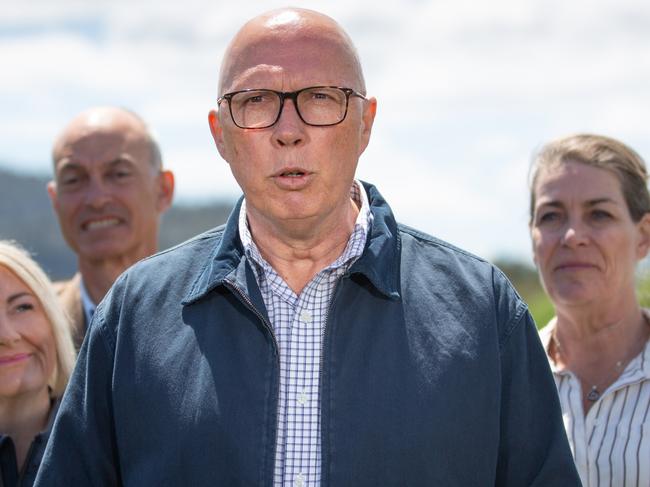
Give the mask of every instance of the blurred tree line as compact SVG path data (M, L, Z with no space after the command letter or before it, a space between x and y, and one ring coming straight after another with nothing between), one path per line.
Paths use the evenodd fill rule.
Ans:
M14 240L28 250L53 280L65 279L73 275L76 270L76 258L63 239L46 190L46 185L49 180L47 176L19 174L0 168L0 239ZM215 201L200 206L175 203L162 217L159 239L159 248L163 250L225 222L234 202L230 201Z

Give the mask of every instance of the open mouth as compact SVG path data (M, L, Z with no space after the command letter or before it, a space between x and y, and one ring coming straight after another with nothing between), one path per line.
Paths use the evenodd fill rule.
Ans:
M296 170L289 170L291 171L286 171L281 173L280 176L283 177L300 177L306 175L306 171Z

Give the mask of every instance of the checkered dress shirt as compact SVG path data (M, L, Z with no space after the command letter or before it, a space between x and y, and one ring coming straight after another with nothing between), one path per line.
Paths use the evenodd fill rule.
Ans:
M353 231L343 252L334 262L319 272L298 295L288 286L282 278L261 255L251 236L247 222L245 200L241 207L239 218L239 231L246 255L254 271L267 311L279 350L280 362L280 377L274 481L274 487L315 487L320 485L321 471L320 414L319 385L322 343L330 302L338 280L362 253L372 219L366 194L361 184L355 180L350 191L352 199L360 209Z

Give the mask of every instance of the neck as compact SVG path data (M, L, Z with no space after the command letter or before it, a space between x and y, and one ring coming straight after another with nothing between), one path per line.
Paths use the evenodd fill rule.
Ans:
M109 259L93 260L81 258L78 259L78 267L83 280L84 285L92 301L97 304L101 301L117 278L120 274L137 261L155 252L155 249L148 253L143 253L143 255L133 256L121 256Z
M34 437L46 427L48 421L51 404L48 391L46 387L36 393L21 395L15 398L0 400L0 431L12 438L15 446L18 467L21 468L25 460Z
M261 254L286 282L293 291L299 294L307 283L319 272L337 259L344 250L354 227L359 210L353 201L348 198L323 221L303 221L278 224L263 218L255 211L247 208L247 217L253 238Z
M601 375L620 362L625 364L635 357L644 347L650 335L650 326L635 298L630 303L620 304L606 309L595 307L587 309L583 307L572 309L558 308L557 323L555 332L556 344L560 344L561 353L555 355L563 365L575 372L593 371L596 376L601 371ZM588 372L582 372L583 377Z

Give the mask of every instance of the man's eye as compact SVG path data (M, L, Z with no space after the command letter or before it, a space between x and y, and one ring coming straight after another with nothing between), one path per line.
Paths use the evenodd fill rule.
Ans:
M80 178L76 176L66 176L62 178L61 177L60 184L64 186L68 186L76 184L80 181Z
M267 103L270 101L270 97L266 94L260 93L256 93L258 94L252 94L243 99L243 104L249 104L247 105L256 104L262 104Z
M115 171L110 175L113 177L117 179L125 178L130 176L131 174L131 172L126 170L117 170L119 171Z
M320 100L326 100L330 98L330 96L326 93L317 92L313 92L311 95L313 99Z

